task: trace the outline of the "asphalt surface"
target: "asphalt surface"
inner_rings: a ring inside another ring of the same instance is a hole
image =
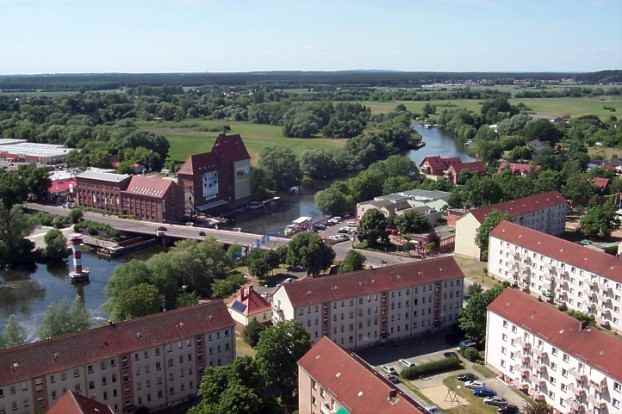
[[[215,229],[193,226],[125,219],[110,215],[90,211],[86,211],[83,216],[89,220],[109,225],[118,230],[149,235],[157,235],[158,229],[162,227],[166,229],[162,235],[173,238],[202,240],[206,237],[213,237],[223,243],[255,247],[257,241],[262,240],[263,235],[220,229]],[[367,258],[367,264],[376,267],[415,261],[416,259],[394,255],[377,251],[357,250]],[[54,215],[67,216],[71,210],[58,206],[45,205],[34,203],[26,203],[25,207],[38,211],[44,211]],[[272,249],[288,243],[290,238],[270,236],[268,242],[260,244],[260,248]],[[335,244],[333,248],[336,253],[336,260],[342,260],[352,248],[352,241]],[[339,224],[333,227],[338,228],[344,224]],[[199,233],[205,233],[204,237]]]

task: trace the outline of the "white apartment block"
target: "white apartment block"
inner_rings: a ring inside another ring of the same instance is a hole
[[[309,278],[281,286],[274,294],[272,300],[273,324],[282,321],[296,320],[307,330],[313,342],[325,335],[341,346],[350,349],[367,347],[380,342],[414,336],[450,326],[455,323],[462,306],[464,276],[452,256],[380,268],[317,278]]]
[[[140,406],[155,410],[178,404],[195,396],[205,367],[229,364],[235,358],[235,341],[234,324],[223,302],[210,302],[89,330],[83,332],[0,351],[0,414],[32,414],[44,412],[68,391],[72,391],[111,407],[115,413],[130,413]]]
[[[488,275],[507,282],[537,297],[557,305],[565,304],[566,308],[592,315],[599,324],[622,332],[622,261],[617,257],[512,223],[504,221],[491,232],[489,242]]]
[[[390,414],[422,414],[427,412],[418,403],[402,392],[394,385],[384,378],[357,356],[349,353],[326,337],[322,337],[298,362],[298,382],[299,414],[355,414],[359,413]]]
[[[611,334],[585,327],[577,320],[552,306],[516,289],[507,288],[487,309],[486,363],[498,373],[503,381],[530,394],[533,398],[542,399],[558,413],[565,414],[622,414],[622,339]]]
[[[559,192],[548,192],[531,195],[527,197],[472,210],[467,213],[456,221],[455,254],[480,260],[481,250],[476,243],[476,239],[479,228],[491,212],[496,211],[508,214],[512,222],[551,234],[558,235],[564,231],[567,211],[567,204],[565,199]]]

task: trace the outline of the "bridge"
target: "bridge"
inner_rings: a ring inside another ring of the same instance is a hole
[[[92,211],[84,211],[84,218],[96,222],[109,225],[120,231],[155,236],[160,236],[178,239],[189,239],[202,240],[209,236],[224,244],[229,245],[234,244],[245,246],[256,247],[259,241],[259,247],[265,249],[273,249],[288,243],[290,239],[283,237],[271,236],[265,241],[265,236],[257,234],[220,229],[216,229],[165,223],[160,223],[121,218]],[[417,259],[375,251],[356,249],[367,258],[367,263],[376,267],[415,261]],[[38,204],[34,203],[25,203],[25,207],[31,210],[40,211],[59,216],[67,216],[71,210],[63,207]],[[332,246],[336,254],[336,260],[343,260],[349,251],[353,249],[351,242],[343,242]]]

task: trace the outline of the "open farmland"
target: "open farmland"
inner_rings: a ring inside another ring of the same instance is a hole
[[[179,122],[155,121],[137,123],[142,129],[163,135],[168,139],[170,146],[169,157],[174,160],[184,161],[189,155],[209,151],[217,135],[223,131],[223,126],[228,125],[231,129],[230,133],[237,133],[242,136],[254,162],[256,162],[261,151],[268,146],[279,146],[291,148],[298,155],[309,149],[325,149],[330,151],[345,145],[346,140],[342,139],[316,138],[289,138],[284,136],[280,126],[267,125],[244,122],[213,120],[188,120]]]

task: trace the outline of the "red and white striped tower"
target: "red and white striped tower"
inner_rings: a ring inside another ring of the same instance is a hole
[[[71,236],[70,240],[72,252],[72,258],[74,270],[70,272],[70,276],[71,280],[77,282],[84,281],[88,281],[89,277],[89,273],[88,269],[84,269],[82,266],[80,245],[81,245],[83,241],[82,236],[78,234],[75,234]]]

